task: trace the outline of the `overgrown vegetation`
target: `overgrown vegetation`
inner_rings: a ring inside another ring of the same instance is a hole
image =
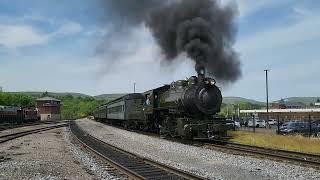
[[[228,134],[233,135],[233,139],[231,139],[231,142],[262,147],[272,148],[293,151],[303,152],[307,153],[320,154],[320,139],[318,138],[310,138],[299,135],[294,135],[286,136],[271,134],[266,134],[249,132],[239,131],[233,131]]]
[[[62,118],[65,119],[75,119],[92,115],[93,112],[96,108],[97,107],[102,104],[106,102],[105,101],[97,100],[91,97],[75,97],[71,95],[69,95],[65,96],[57,97],[58,99],[62,101],[61,112]]]
[[[62,119],[75,119],[88,116],[93,114],[92,113],[96,107],[102,104],[108,102],[104,100],[97,100],[92,97],[82,97],[80,96],[76,97],[70,94],[63,96],[50,96],[61,100],[62,105],[61,108],[61,113]],[[0,105],[11,106],[25,107],[26,106],[35,106],[35,99],[37,98],[21,93],[9,93],[1,92],[0,95]],[[44,92],[40,97],[48,96],[48,92]]]
[[[0,105],[9,106],[16,106],[21,107],[30,106],[34,106],[35,104],[35,102],[32,96],[27,95],[18,93],[12,94],[10,93],[0,92]]]

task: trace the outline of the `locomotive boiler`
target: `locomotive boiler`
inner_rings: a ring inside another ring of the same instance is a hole
[[[181,80],[142,93],[129,94],[108,103],[98,108],[94,115],[95,119],[104,120],[113,124],[121,125],[129,129],[137,129],[156,132],[165,135],[174,137],[178,136],[188,139],[220,139],[225,137],[228,127],[223,119],[217,117],[217,114],[220,110],[222,99],[221,91],[215,84],[215,80],[207,77],[203,73],[199,73],[198,76],[193,76],[185,80]]]

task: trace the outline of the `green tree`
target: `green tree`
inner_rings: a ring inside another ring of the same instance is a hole
[[[30,96],[25,94],[19,93],[9,93],[1,92],[0,95],[0,105],[13,106],[25,107],[26,106],[34,106],[35,104],[35,103],[34,99]]]
[[[41,97],[45,97],[49,96],[49,94],[46,90],[44,93],[42,93]]]

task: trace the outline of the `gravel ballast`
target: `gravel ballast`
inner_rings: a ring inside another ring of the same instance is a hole
[[[81,150],[80,146],[72,144],[72,138],[70,138],[70,132],[65,128],[56,129],[26,136],[1,144],[0,149],[0,179],[118,179],[111,175],[87,153]]]
[[[187,145],[141,134],[120,129],[113,127],[94,121],[86,119],[77,121],[78,125],[90,134],[106,142],[130,152],[163,163],[170,165],[177,168],[185,170],[210,179],[320,179],[320,171],[314,169],[268,160],[264,160],[256,158],[229,154],[204,148]]]

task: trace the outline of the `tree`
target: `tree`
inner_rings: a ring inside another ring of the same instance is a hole
[[[30,96],[25,94],[19,93],[14,93],[16,94],[2,92],[1,94],[0,92],[0,105],[11,106],[25,107],[26,106],[33,106],[35,103],[34,99]]]
[[[42,93],[41,97],[45,97],[49,96],[49,94],[46,90],[44,93]]]

